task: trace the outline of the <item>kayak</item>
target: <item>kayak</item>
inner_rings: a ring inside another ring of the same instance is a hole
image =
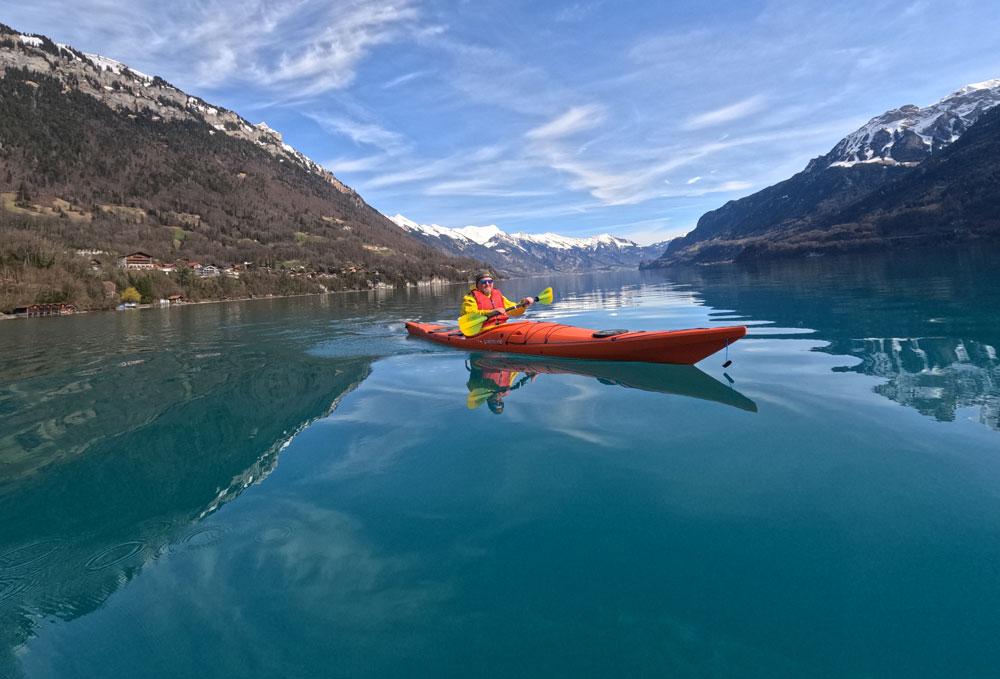
[[[467,351],[485,351],[610,361],[628,361],[679,364],[693,364],[725,348],[746,334],[746,326],[733,326],[661,331],[595,330],[549,322],[517,321],[494,326],[468,338],[453,326],[412,322],[405,323],[409,336],[418,337]]]
[[[469,365],[482,371],[503,371],[532,375],[544,374],[557,375],[574,375],[594,377],[602,384],[713,401],[751,412],[757,412],[758,408],[755,402],[734,389],[711,377],[696,367],[688,365],[651,365],[647,363],[594,361],[587,360],[508,355],[490,353],[486,354],[471,354]]]

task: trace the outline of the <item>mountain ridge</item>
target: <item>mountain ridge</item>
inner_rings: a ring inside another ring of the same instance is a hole
[[[885,112],[846,136],[827,153],[810,161],[805,169],[786,180],[703,214],[693,231],[671,242],[662,256],[644,267],[657,268],[679,264],[711,264],[773,256],[796,256],[872,248],[885,243],[881,235],[871,232],[874,222],[851,211],[871,196],[876,196],[882,215],[893,212],[891,192],[905,185],[906,178],[934,158],[947,152],[1000,105],[1000,79],[966,85],[928,107],[905,106]],[[942,236],[938,223],[926,235],[929,240],[938,243]],[[922,237],[918,226],[905,242],[916,245]],[[963,239],[977,230],[974,225],[963,224],[961,231]],[[960,194],[969,188],[951,182],[952,189]],[[972,203],[959,201],[963,209]]]
[[[434,224],[420,224],[399,214],[389,218],[402,229],[429,244],[451,254],[470,256],[484,261],[506,274],[527,274],[551,272],[586,271],[619,268],[636,268],[643,261],[655,259],[666,247],[669,240],[642,247],[632,241],[606,233],[595,236],[580,238],[565,236],[555,233],[530,234],[521,232],[507,233],[495,225],[452,228]]]

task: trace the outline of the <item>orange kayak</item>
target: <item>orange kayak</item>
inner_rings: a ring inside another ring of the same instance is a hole
[[[490,328],[472,337],[465,337],[456,327],[407,321],[406,328],[410,335],[469,351],[487,351],[612,361],[631,361],[679,364],[693,364],[728,346],[746,334],[746,326],[734,326],[663,331],[594,330],[548,322],[518,321]]]

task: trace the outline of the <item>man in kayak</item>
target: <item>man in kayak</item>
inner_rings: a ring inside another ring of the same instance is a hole
[[[475,312],[492,316],[483,323],[483,329],[501,324],[507,321],[510,316],[518,316],[524,313],[524,310],[534,302],[534,298],[524,298],[520,302],[523,306],[509,312],[505,311],[506,308],[516,306],[514,302],[506,298],[499,289],[495,288],[493,275],[488,271],[483,270],[477,275],[475,285],[463,299],[461,315]]]

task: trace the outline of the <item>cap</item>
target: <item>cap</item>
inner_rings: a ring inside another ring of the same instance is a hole
[[[494,278],[493,274],[488,270],[481,270],[476,274],[475,281],[478,283],[479,280],[483,278]]]

